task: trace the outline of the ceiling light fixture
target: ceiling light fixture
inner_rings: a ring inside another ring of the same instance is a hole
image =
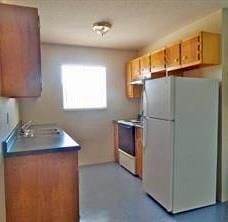
[[[111,29],[112,25],[112,24],[108,22],[102,21],[103,22],[98,22],[94,23],[92,29],[93,27],[93,31],[94,31],[99,35],[103,36],[105,34]]]

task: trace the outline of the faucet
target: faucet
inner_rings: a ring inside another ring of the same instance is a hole
[[[25,123],[21,126],[20,131],[21,135],[23,135],[25,137],[30,137],[31,136],[32,138],[33,134],[34,133],[30,130],[32,129],[28,129],[31,127],[32,123],[31,119],[30,121],[29,121]]]

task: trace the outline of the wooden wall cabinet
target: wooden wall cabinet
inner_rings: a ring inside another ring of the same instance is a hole
[[[133,80],[132,74],[133,76],[132,71],[133,67],[132,62],[128,62],[130,63],[127,63],[126,72],[126,94],[128,98],[133,99],[139,98],[141,97],[142,87],[143,86],[137,85],[133,85],[129,83]]]
[[[181,53],[180,48],[181,50],[181,45],[180,43],[177,43],[170,45],[166,47],[166,70],[169,71],[176,70],[174,69],[179,69],[181,66]]]
[[[181,46],[181,52],[182,56],[181,57],[181,61],[182,67],[192,65],[199,64],[200,62],[200,46],[201,48],[200,41],[200,36],[197,35],[197,36],[192,37],[182,41]]]
[[[151,73],[160,72],[161,72],[165,71],[166,65],[165,53],[165,49],[164,48],[157,51],[153,52],[152,52],[150,57],[151,69],[150,68],[151,72]]]
[[[211,33],[202,31],[191,37],[184,39],[181,41],[168,45],[164,48],[156,51],[154,51],[149,54],[144,55],[129,62],[131,65],[131,70],[127,75],[127,96],[130,98],[139,98],[141,94],[141,90],[139,86],[129,86],[129,81],[136,80],[140,79],[145,73],[150,74],[145,76],[148,78],[159,78],[172,75],[177,76],[183,76],[183,72],[187,70],[207,66],[212,65],[216,65],[220,64],[220,56],[221,51],[220,34],[215,33]],[[150,65],[150,71],[148,68]]]
[[[0,76],[1,81],[0,84],[0,92],[1,96],[10,97],[37,97],[41,95],[41,73],[40,50],[40,42],[39,21],[38,10],[34,8],[24,7],[12,5],[0,4],[0,65],[1,69]]]
[[[138,80],[140,77],[140,58],[138,58],[131,61],[131,79],[134,80]]]
[[[151,63],[150,65],[151,59],[150,61],[150,56],[151,55],[147,54],[141,57],[140,58],[140,75],[146,74],[150,72]]]
[[[215,33],[204,32],[200,32],[199,34],[183,40],[181,44],[181,62],[182,68],[198,65],[206,66],[207,65],[215,65],[220,63],[220,35]]]

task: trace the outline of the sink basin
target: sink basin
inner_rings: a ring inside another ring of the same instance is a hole
[[[21,137],[29,138],[33,137],[49,135],[57,135],[61,133],[61,129],[57,128],[54,124],[50,125],[51,124],[43,124],[38,125],[31,125],[24,134],[18,136]]]
[[[38,129],[31,129],[32,132],[33,130],[34,135],[47,135],[51,134],[49,135],[56,134],[60,134],[61,130],[60,132],[60,129],[56,128],[42,128]]]

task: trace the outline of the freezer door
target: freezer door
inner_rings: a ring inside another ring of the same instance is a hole
[[[172,121],[159,120],[150,118],[145,118],[145,127],[144,134],[145,132],[144,163],[143,180],[143,184],[144,190],[164,207],[169,211],[172,211],[172,193],[173,163],[173,132],[174,122]]]
[[[147,80],[145,81],[144,94],[143,100],[144,108],[144,114],[145,116],[155,118],[169,120],[173,120],[174,118],[174,88],[175,78],[173,77],[164,77],[166,78],[162,78],[151,80]]]

